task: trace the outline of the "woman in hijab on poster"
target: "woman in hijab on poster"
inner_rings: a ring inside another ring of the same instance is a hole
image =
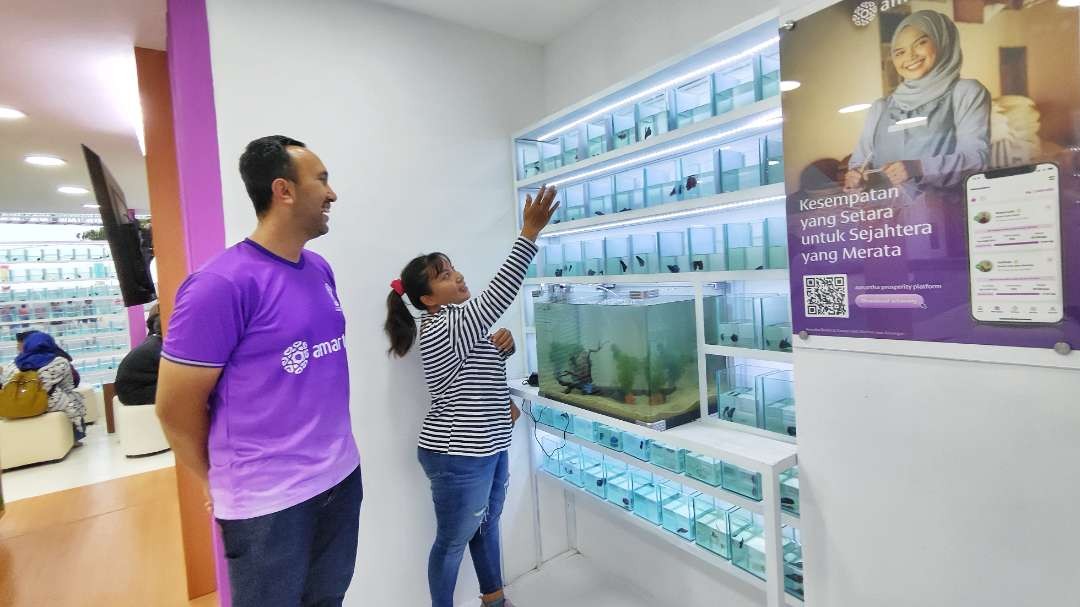
[[[850,169],[845,176],[845,190],[852,191],[864,190],[874,175],[879,173],[889,185],[909,192],[930,187],[949,188],[960,185],[966,175],[986,168],[989,163],[991,98],[986,88],[977,80],[959,78],[963,60],[957,26],[946,16],[935,11],[923,10],[911,14],[900,23],[893,36],[891,47],[892,62],[903,81],[891,95],[877,100],[870,108],[862,134],[850,161]]]

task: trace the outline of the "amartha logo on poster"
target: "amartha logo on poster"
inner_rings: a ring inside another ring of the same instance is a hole
[[[891,9],[908,3],[910,0],[868,0],[858,4],[853,13],[852,19],[855,24],[860,27],[865,27],[871,24],[876,18],[878,13],[887,11]]]

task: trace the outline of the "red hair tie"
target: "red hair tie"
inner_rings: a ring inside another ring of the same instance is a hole
[[[399,279],[394,279],[390,284],[391,288],[400,296],[405,296],[405,290],[402,281]]]

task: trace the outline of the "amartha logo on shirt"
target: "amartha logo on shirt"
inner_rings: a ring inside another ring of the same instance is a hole
[[[282,356],[281,363],[284,369],[289,373],[297,375],[301,374],[307,367],[310,355],[307,342],[301,340],[295,342],[285,350]]]
[[[332,287],[328,283],[324,283],[325,288],[329,296],[335,307],[335,310],[341,312],[342,310],[340,303],[334,294]]]

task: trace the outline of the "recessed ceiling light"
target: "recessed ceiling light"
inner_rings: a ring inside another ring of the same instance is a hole
[[[61,186],[56,190],[60,193],[71,195],[84,195],[90,192],[85,188],[77,186]]]
[[[842,114],[854,113],[864,111],[870,108],[872,104],[866,103],[861,103],[844,107],[839,109],[838,112]]]
[[[1067,8],[1080,7],[1080,0],[1058,0],[1059,6]]]
[[[792,91],[801,87],[801,82],[797,81],[780,81],[780,91],[785,92]]]
[[[85,204],[84,203],[83,208],[92,209],[98,209],[100,205],[96,204]]]
[[[32,165],[50,167],[62,166],[66,164],[66,161],[58,157],[45,155],[27,155],[24,161]]]
[[[26,116],[24,113],[16,109],[8,107],[0,106],[0,119],[8,119],[12,120],[16,119],[25,118]]]

